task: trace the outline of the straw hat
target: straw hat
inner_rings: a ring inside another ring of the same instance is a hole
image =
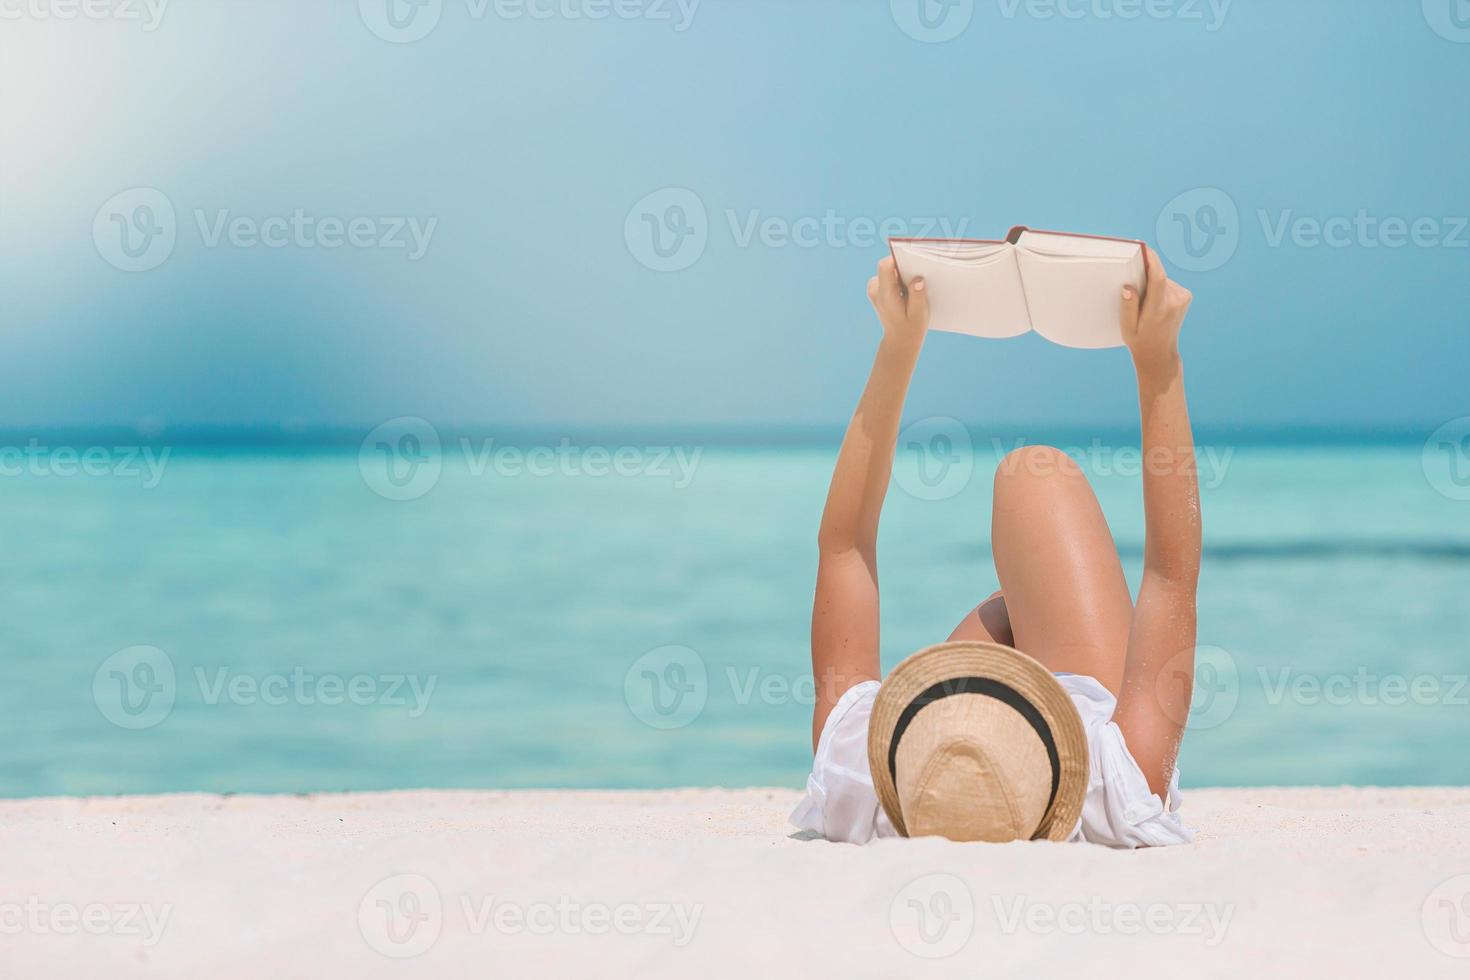
[[[1009,647],[987,642],[950,642],[923,649],[904,660],[884,680],[876,696],[869,727],[869,762],[877,794],[893,826],[904,836],[941,836],[960,841],[1066,840],[1078,822],[1088,781],[1088,750],[1080,715],[1056,678],[1037,661]]]

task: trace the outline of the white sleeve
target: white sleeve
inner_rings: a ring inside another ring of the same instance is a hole
[[[1119,848],[1132,848],[1193,843],[1195,832],[1186,826],[1178,812],[1181,801],[1177,769],[1172,777],[1167,808],[1159,796],[1151,791],[1140,767],[1129,751],[1122,732],[1116,723],[1109,721],[1089,731],[1089,750],[1092,769],[1080,827],[1082,837],[1087,841]]]
[[[791,821],[798,829],[820,835],[830,841],[865,843],[876,837],[894,836],[894,831],[876,796],[868,762],[868,725],[879,682],[869,681],[850,688],[837,702],[823,726],[803,799],[791,815]]]

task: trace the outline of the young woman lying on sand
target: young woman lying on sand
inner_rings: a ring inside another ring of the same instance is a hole
[[[1180,801],[1175,763],[1191,696],[1201,535],[1194,452],[1177,337],[1193,296],[1168,278],[1157,254],[1148,249],[1145,294],[1126,288],[1120,298],[1124,338],[1135,367],[1140,399],[1146,524],[1145,563],[1136,604],[1131,599],[1112,536],[1086,477],[1074,460],[1047,446],[1018,448],[999,465],[995,481],[991,541],[1000,589],[970,612],[943,644],[917,652],[879,682],[879,600],[876,541],[905,395],[930,322],[924,281],[904,286],[892,257],[882,261],[867,290],[884,330],[869,380],[841,446],[821,524],[811,643],[817,698],[813,720],[815,758],[805,797],[791,818],[799,828],[834,841],[866,842],[876,837],[938,835],[957,840],[1078,839],[1122,848],[1191,842],[1193,836],[1177,812]]]

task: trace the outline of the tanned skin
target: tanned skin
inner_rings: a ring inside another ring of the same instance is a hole
[[[991,539],[1000,590],[976,606],[949,636],[1014,645],[1053,671],[1092,675],[1119,699],[1114,718],[1150,786],[1161,798],[1167,793],[1188,713],[1192,685],[1201,530],[1194,448],[1177,340],[1193,295],[1169,279],[1156,253],[1146,253],[1147,283],[1143,297],[1128,287],[1120,298],[1124,339],[1133,361],[1139,394],[1146,529],[1144,570],[1136,602],[1131,599],[1112,537],[1086,476],[1071,458],[1047,446],[1028,446],[1008,455],[997,468]],[[816,698],[813,720],[813,745],[835,703],[853,684],[880,678],[877,534],[907,391],[929,326],[928,296],[922,278],[903,285],[892,257],[882,260],[867,292],[884,330],[869,378],[841,446],[822,519],[811,639]]]

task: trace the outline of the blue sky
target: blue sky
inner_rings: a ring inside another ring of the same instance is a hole
[[[762,426],[838,424],[851,410],[878,332],[862,290],[886,231],[999,235],[1014,223],[1154,239],[1197,297],[1184,342],[1196,418],[1205,426],[1434,426],[1466,412],[1470,293],[1469,3],[1225,0],[929,0],[925,20],[907,0],[438,0],[385,17],[387,0],[101,3],[102,16],[63,17],[60,0],[14,0],[0,25],[0,263],[5,302],[0,420],[7,426],[358,424],[411,413],[447,424]],[[1061,350],[1033,337],[997,342],[934,336],[914,384],[910,413],[1067,424],[1126,424],[1135,410],[1125,354]]]

